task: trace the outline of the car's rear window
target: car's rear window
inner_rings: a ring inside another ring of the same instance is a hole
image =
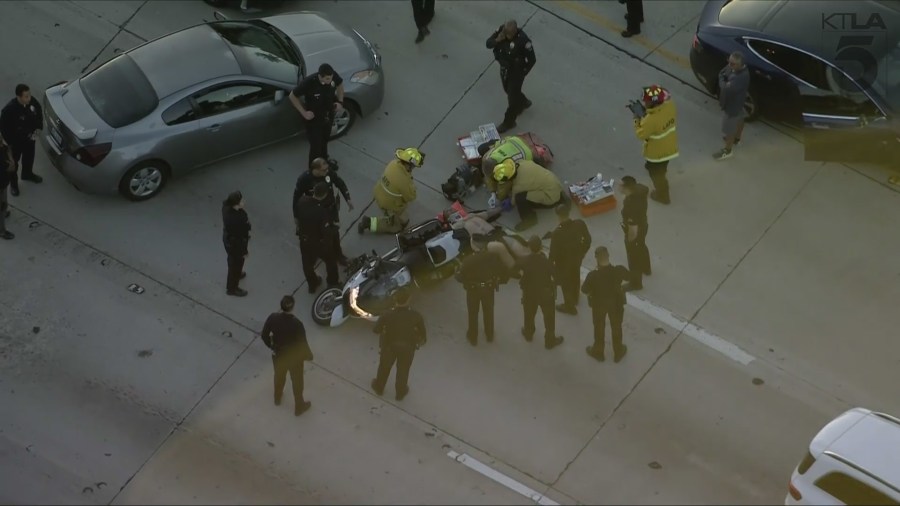
[[[719,16],[719,23],[723,25],[754,31],[758,29],[760,24],[767,12],[779,4],[770,0],[731,0],[724,5],[720,11]]]
[[[129,55],[124,54],[106,63],[81,79],[80,84],[85,97],[94,110],[106,123],[115,128],[123,127],[142,119],[155,110],[158,105],[157,94],[143,72]]]

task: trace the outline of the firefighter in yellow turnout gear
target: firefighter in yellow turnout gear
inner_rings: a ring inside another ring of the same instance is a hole
[[[655,189],[650,194],[651,199],[664,204],[670,204],[669,183],[667,179],[667,169],[670,161],[679,156],[676,126],[676,109],[670,93],[665,89],[656,85],[643,88],[642,101],[646,109],[646,113],[643,117],[634,119],[634,128],[637,138],[643,142],[643,155],[645,159],[645,167],[648,171]]]
[[[396,234],[405,229],[408,224],[407,207],[417,196],[415,183],[411,174],[413,169],[422,167],[426,155],[415,148],[397,149],[395,159],[388,163],[382,177],[375,185],[373,190],[375,202],[382,211],[383,217],[374,217],[362,216],[357,230],[361,234],[368,230],[374,233],[385,234]]]

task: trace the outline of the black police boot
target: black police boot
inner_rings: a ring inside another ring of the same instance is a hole
[[[371,221],[368,216],[362,215],[357,225],[358,234],[363,234],[370,229]]]
[[[656,190],[650,191],[650,199],[660,203],[666,205],[670,204],[670,200],[668,196],[662,195]]]
[[[567,305],[565,304],[557,304],[556,309],[560,312],[571,315],[576,315],[578,314],[577,309],[576,307]]]
[[[533,105],[531,100],[527,99],[526,100],[523,106],[523,109],[527,109],[529,108]]]
[[[383,388],[379,387],[377,380],[378,379],[372,379],[371,383],[370,384],[372,389],[376,394],[380,396],[383,395]]]
[[[556,336],[549,340],[545,339],[545,349],[549,350],[554,348],[564,342],[564,337],[560,336]]]
[[[614,360],[613,358],[614,363],[618,363],[624,358],[627,353],[627,349],[628,349],[626,345],[623,345],[619,353],[614,353]]]
[[[35,183],[42,183],[43,179],[42,177],[36,174],[32,173],[31,174],[23,175],[21,179],[27,181]]]
[[[10,192],[12,196],[18,196],[20,195],[20,191],[18,187],[19,186],[13,186],[10,188]]]
[[[530,332],[523,327],[521,330],[522,335],[526,341],[527,342],[532,342],[533,340],[534,331],[530,331]]]
[[[591,357],[600,362],[605,362],[605,357],[603,352],[599,352],[595,350],[593,346],[587,346],[585,350],[587,355]]]
[[[510,123],[502,122],[497,128],[498,133],[503,133],[511,129],[516,127],[516,123],[514,122]]]
[[[637,30],[625,30],[621,32],[621,36],[625,38],[629,38],[633,36],[641,33],[639,29]]]
[[[275,393],[274,398],[274,403],[276,406],[280,406],[282,402],[282,393]]]
[[[249,293],[245,290],[240,288],[234,288],[236,289],[226,291],[227,295],[239,297],[243,297],[247,295]]]
[[[530,219],[521,221],[515,225],[514,230],[517,232],[521,232],[531,228],[532,227],[537,224],[537,219]]]
[[[330,170],[337,171],[340,169],[338,162],[334,159],[330,158],[327,160]]]
[[[321,277],[317,276],[314,280],[314,282],[309,282],[308,289],[308,293],[313,294],[315,294],[320,286],[322,282],[322,281]]]
[[[11,240],[15,238],[14,234],[8,231],[4,231],[3,233],[0,233],[0,238],[1,238],[5,240]]]
[[[295,416],[299,416],[303,414],[305,412],[310,409],[311,405],[311,401],[305,401],[301,404],[296,406],[294,412]]]
[[[415,44],[421,43],[425,38],[427,34],[427,33],[426,29],[420,29],[415,40]]]

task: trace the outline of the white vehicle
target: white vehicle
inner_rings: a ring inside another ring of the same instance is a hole
[[[785,504],[836,505],[900,505],[900,419],[862,408],[854,408],[838,416],[819,431],[810,444],[806,455],[792,474]]]

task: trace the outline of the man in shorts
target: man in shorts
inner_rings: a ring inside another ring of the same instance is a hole
[[[739,51],[735,51],[729,57],[727,66],[721,70],[718,76],[719,88],[719,100],[720,106],[723,111],[722,132],[725,143],[725,147],[713,154],[714,159],[721,160],[732,156],[733,149],[740,141],[746,115],[744,106],[749,92],[750,76],[749,71],[744,62],[744,55]]]

